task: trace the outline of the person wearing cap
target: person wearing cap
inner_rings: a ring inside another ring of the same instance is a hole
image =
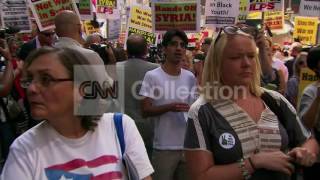
[[[306,127],[313,131],[316,138],[319,143],[320,141],[320,79],[317,80],[317,81],[307,86],[303,92],[300,103],[298,111],[300,116]],[[307,64],[310,69],[315,72],[317,77],[320,78],[320,46],[319,47],[315,47],[310,50],[307,57]],[[318,155],[318,160],[312,167],[304,169],[304,180],[319,179],[320,177],[319,173],[320,169],[320,158]]]

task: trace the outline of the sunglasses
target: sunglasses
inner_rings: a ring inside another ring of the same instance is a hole
[[[256,39],[259,33],[258,29],[254,28],[256,27],[248,26],[240,26],[242,27],[234,26],[226,26],[222,28],[221,28],[218,34],[214,43],[214,45],[216,44],[221,36],[222,32],[223,32],[228,35],[232,35],[244,33],[250,35],[255,39]]]

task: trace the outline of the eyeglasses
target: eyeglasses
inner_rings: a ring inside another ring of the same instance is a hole
[[[73,81],[72,79],[68,78],[55,78],[45,75],[47,76],[41,76],[37,78],[34,79],[32,78],[21,79],[20,82],[21,87],[27,89],[32,83],[36,83],[42,87],[45,88],[47,88],[54,83],[62,82],[67,81]]]
[[[187,46],[184,42],[172,41],[171,41],[167,44],[170,46],[176,47],[176,48],[180,45],[181,48],[185,49]]]
[[[232,35],[244,33],[252,36],[256,39],[259,33],[259,32],[255,27],[247,26],[240,26],[242,27],[234,26],[226,26],[222,28],[221,28],[218,34],[214,43],[214,46],[218,41],[221,36],[222,32],[222,31],[227,34],[230,35]]]
[[[40,33],[47,37],[50,37],[55,35],[55,32],[42,32]]]

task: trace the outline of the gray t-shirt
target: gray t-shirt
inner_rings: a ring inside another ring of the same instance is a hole
[[[139,93],[141,87],[142,81],[147,71],[152,70],[160,66],[158,64],[152,63],[139,59],[129,59],[123,62],[119,62],[116,64],[117,78],[119,86],[119,94],[120,102],[124,112],[132,118],[137,122],[145,121],[141,114],[141,103],[140,101],[141,97]]]
[[[182,69],[180,75],[176,76],[172,76],[163,71],[164,70],[160,67],[147,72],[144,78],[140,92],[140,95],[153,99],[153,106],[159,106],[176,102],[192,104],[195,100],[196,82],[195,76],[189,71]],[[176,112],[170,111],[160,115],[152,117],[151,119],[154,123],[154,135],[153,148],[161,150],[179,150],[183,149],[184,139],[186,127],[187,117],[187,112]]]

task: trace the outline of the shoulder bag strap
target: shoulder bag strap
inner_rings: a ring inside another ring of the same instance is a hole
[[[122,113],[114,113],[114,122],[117,134],[117,135],[120,145],[122,155],[122,157],[125,151],[125,148],[124,133],[122,119]]]

